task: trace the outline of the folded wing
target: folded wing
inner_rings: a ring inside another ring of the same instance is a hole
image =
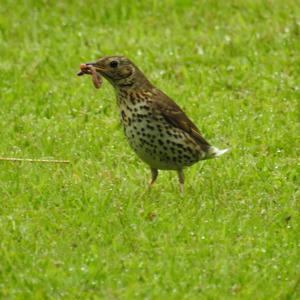
[[[160,91],[154,95],[153,104],[169,123],[176,127],[181,129],[187,133],[202,147],[204,151],[210,148],[210,144],[202,137],[200,132],[196,126],[187,116],[175,102],[162,92]]]

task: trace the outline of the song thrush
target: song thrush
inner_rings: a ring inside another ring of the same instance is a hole
[[[199,161],[219,156],[225,153],[228,149],[220,150],[210,145],[201,135],[198,129],[195,125],[186,115],[176,103],[160,90],[151,84],[141,70],[125,57],[121,56],[107,56],[100,59],[95,62],[91,62],[81,65],[81,71],[77,75],[91,74],[96,87],[100,86],[95,78],[98,76],[100,83],[101,75],[109,81],[116,91],[117,103],[120,111],[121,121],[123,125],[125,134],[131,147],[142,160],[150,166],[152,177],[150,185],[154,183],[158,175],[158,170],[176,170],[178,173],[181,193],[183,191],[184,179],[183,168],[190,166]]]

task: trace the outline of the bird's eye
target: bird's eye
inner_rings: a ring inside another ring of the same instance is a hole
[[[116,61],[111,61],[110,63],[110,67],[115,68],[118,66],[118,62]]]

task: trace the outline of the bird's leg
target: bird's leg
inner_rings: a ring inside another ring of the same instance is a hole
[[[184,190],[184,174],[182,169],[181,169],[177,171],[180,185],[180,193],[183,194]]]
[[[154,168],[151,168],[151,173],[152,177],[150,183],[149,181],[149,186],[152,187],[154,183],[157,178],[158,174],[158,170]]]

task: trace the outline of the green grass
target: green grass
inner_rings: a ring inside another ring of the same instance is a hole
[[[299,112],[300,86],[300,6],[297,0],[273,1],[114,1],[62,1],[20,1],[2,1],[0,8],[0,156],[12,157],[71,159],[70,166],[0,162],[0,299],[300,299]],[[187,113],[213,145],[221,148],[230,147],[231,152],[217,160],[201,162],[186,170],[186,192],[180,197],[176,174],[162,171],[152,191],[145,192],[150,173],[146,165],[138,160],[127,144],[121,126],[112,87],[105,81],[101,90],[94,90],[90,79],[75,77],[80,63],[113,53],[129,56],[146,74],[150,80],[173,98]]]

